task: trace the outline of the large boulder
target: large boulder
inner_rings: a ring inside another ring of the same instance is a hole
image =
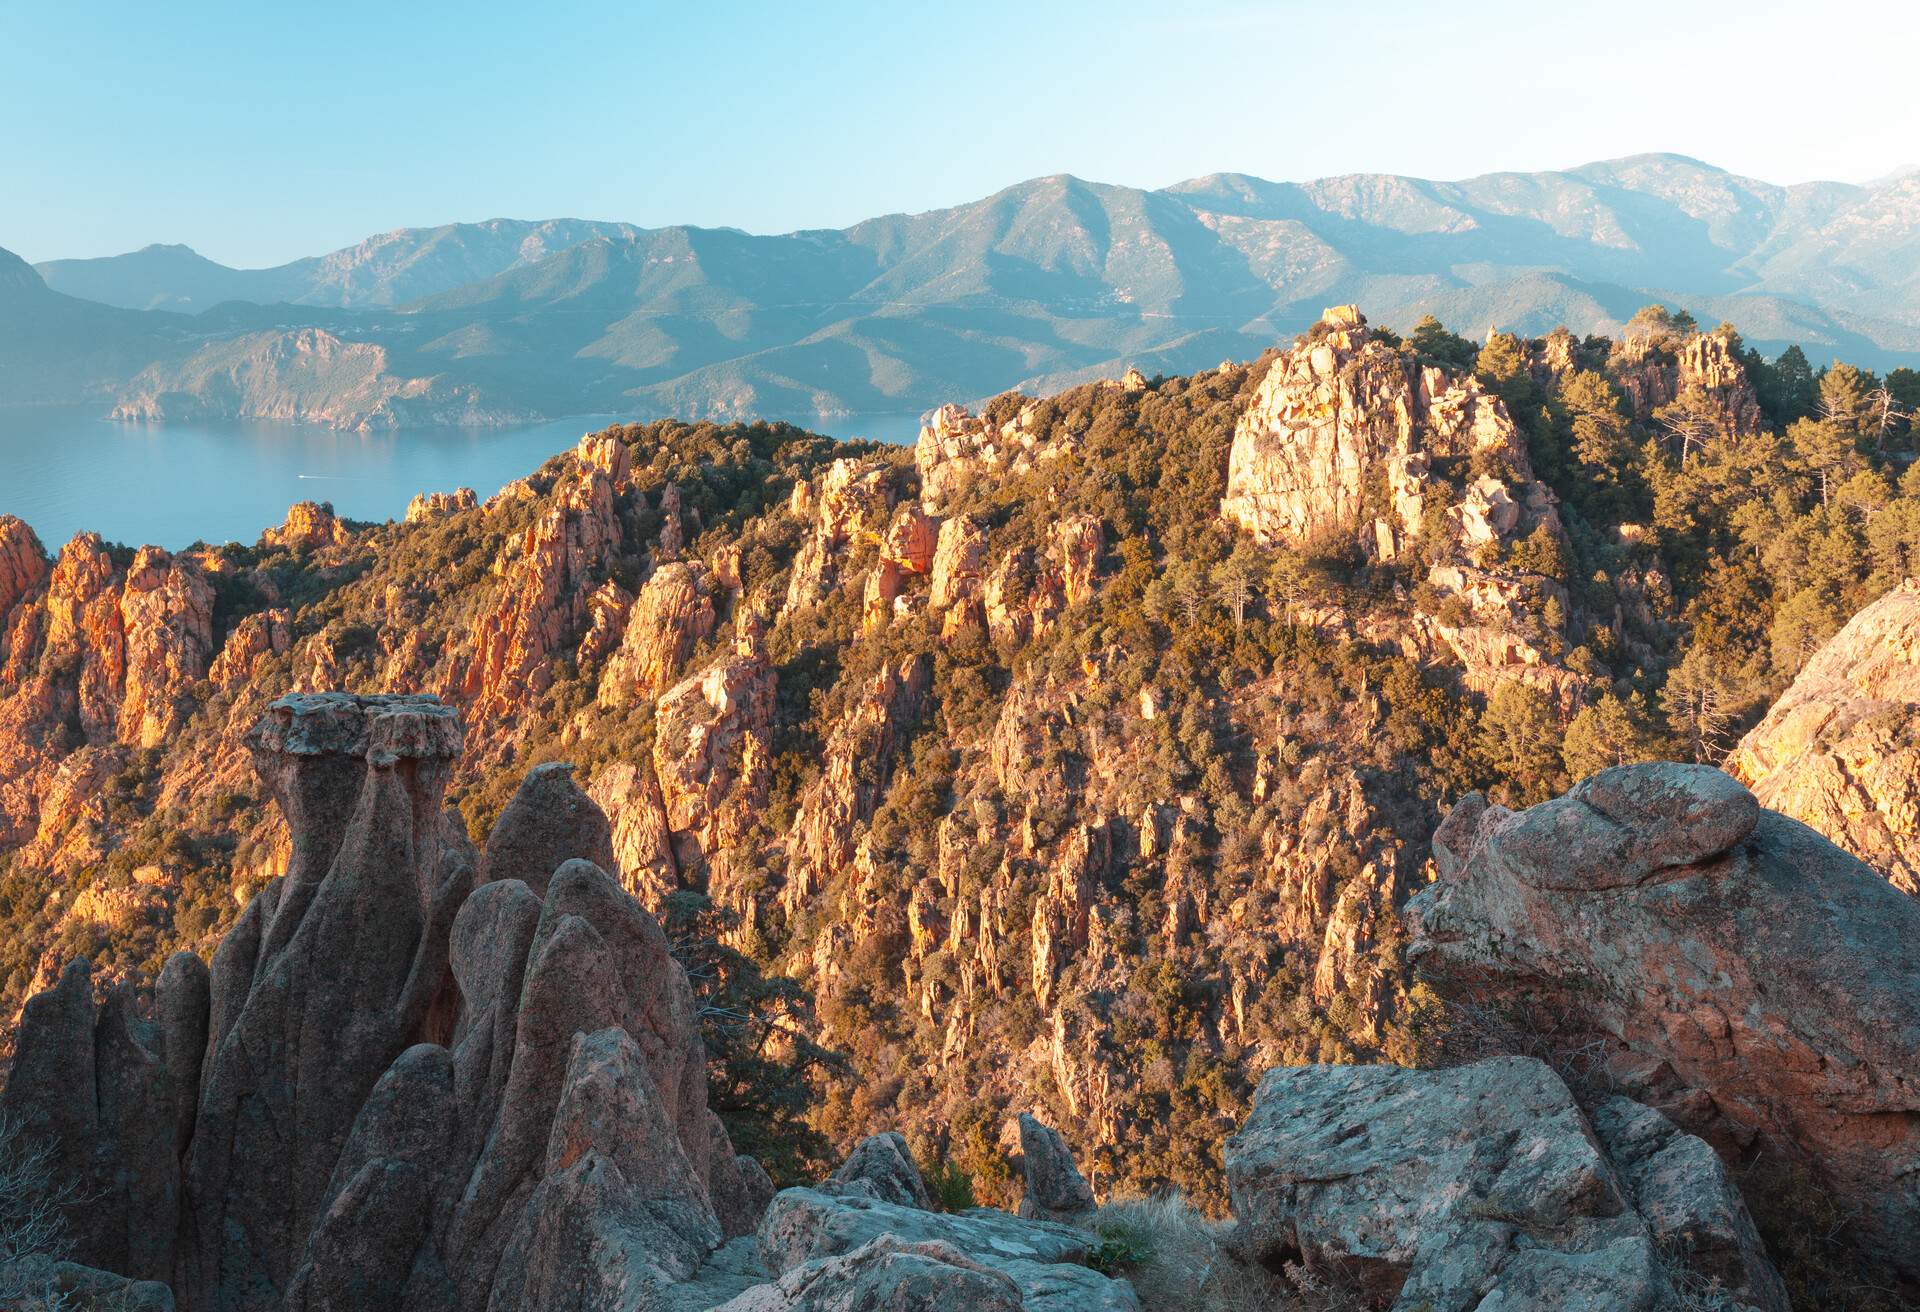
[[[937,1241],[910,1243],[886,1234],[844,1255],[812,1260],[786,1273],[775,1283],[750,1289],[724,1305],[718,1312],[951,1312],[956,1308],[974,1312],[1021,1312],[1028,1307],[1019,1288],[1010,1277],[975,1262],[950,1245]]]
[[[1262,1080],[1249,1120],[1225,1148],[1228,1182],[1238,1226],[1233,1244],[1247,1257],[1272,1265],[1298,1260],[1373,1307],[1448,1309],[1678,1309],[1671,1262],[1692,1273],[1687,1254],[1661,1246],[1712,1223],[1727,1231],[1725,1248],[1700,1241],[1729,1293],[1766,1312],[1786,1312],[1784,1293],[1725,1174],[1710,1169],[1685,1179],[1667,1179],[1652,1159],[1686,1148],[1644,1127],[1645,1151],[1634,1159],[1641,1193],[1624,1183],[1561,1079],[1535,1058],[1503,1057],[1452,1070],[1418,1071],[1389,1067],[1316,1066],[1275,1069]],[[1638,1209],[1642,1193],[1658,1215],[1657,1225]],[[1614,1119],[1633,1125],[1634,1116],[1621,1108]]]
[[[1097,1208],[1091,1187],[1081,1174],[1062,1135],[1029,1113],[1021,1113],[1012,1126],[1019,1146],[1018,1162],[1025,1188],[1017,1213],[1024,1218],[1075,1224],[1086,1221]]]
[[[933,1206],[930,1193],[903,1136],[890,1131],[873,1135],[861,1141],[822,1186],[823,1192],[864,1196],[903,1207],[930,1211]]]
[[[1920,904],[1806,826],[1761,808],[1741,785],[1708,766],[1652,764],[1604,770],[1559,798],[1516,814],[1472,794],[1451,812],[1433,840],[1439,879],[1408,902],[1412,964],[1445,995],[1481,1003],[1526,1005],[1557,1040],[1601,1056],[1599,1074],[1732,1156],[1769,1146],[1812,1164],[1851,1214],[1862,1258],[1908,1281],[1920,1279],[1920,1086],[1913,1078],[1920,1041]]]
[[[1798,819],[1858,856],[1908,894],[1920,895],[1920,579],[1908,579],[1854,616],[1848,624],[1809,659],[1792,684],[1728,758],[1725,769],[1751,787],[1761,804]]]
[[[942,1243],[971,1261],[1007,1276],[1019,1288],[1026,1312],[1137,1312],[1139,1305],[1131,1287],[1085,1267],[1092,1241],[1086,1233],[1054,1223],[1024,1220],[1003,1212],[979,1208],[955,1215],[904,1207],[857,1194],[836,1195],[798,1187],[777,1194],[761,1224],[757,1243],[764,1267],[778,1278],[821,1259],[842,1257],[885,1237],[910,1245]]]

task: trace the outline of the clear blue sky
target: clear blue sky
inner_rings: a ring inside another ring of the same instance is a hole
[[[1870,178],[1920,161],[1920,5],[1842,0],[1807,3],[1324,0],[1261,4],[912,3],[458,4],[334,0],[321,4],[0,0],[0,244],[32,259],[115,253],[155,241],[184,242],[225,263],[256,266],[328,250],[394,227],[486,218],[571,216],[782,231],[963,202],[1027,177],[1060,172],[1148,187],[1226,169],[1288,180],[1358,170],[1453,178],[1491,170],[1555,168],[1644,150],[1673,150],[1773,181]]]

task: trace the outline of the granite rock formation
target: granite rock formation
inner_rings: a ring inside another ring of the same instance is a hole
[[[744,1233],[766,1200],[706,1107],[705,1060],[688,983],[657,925],[592,858],[610,862],[608,824],[559,766],[534,771],[479,856],[441,810],[441,795],[463,735],[453,711],[429,697],[316,694],[281,698],[247,739],[294,838],[286,872],[256,896],[208,968],[186,953],[169,963],[144,1014],[122,988],[96,1012],[83,963],[28,1006],[2,1106],[82,1189],[71,1216],[76,1258],[91,1268],[168,1283],[186,1310],[613,1307],[689,1278],[724,1237],[711,1189],[719,1162],[731,1228]]]
[[[1440,879],[1408,902],[1414,969],[1447,995],[1532,1002],[1562,1044],[1596,1044],[1606,1080],[1736,1159],[1758,1148],[1792,1154],[1812,1168],[1852,1214],[1862,1258],[1910,1282],[1920,1276],[1920,1093],[1913,1082],[1914,1053],[1920,1050],[1920,904],[1804,825],[1761,807],[1743,785],[1708,766],[1652,764],[1602,770],[1559,798],[1514,814],[1473,794],[1456,806],[1433,840]]]
[[[1920,580],[1908,579],[1856,615],[1811,658],[1761,722],[1745,736],[1725,764],[1726,771],[1750,787],[1762,805],[1800,820],[1863,860],[1907,893],[1920,896]]]
[[[1081,1174],[1062,1135],[1029,1113],[1021,1113],[1010,1126],[1018,1146],[1016,1165],[1023,1177],[1024,1189],[1018,1212],[1021,1217],[1072,1224],[1086,1222],[1096,1210],[1096,1201],[1090,1185]]]
[[[1609,1105],[1598,1126],[1588,1123],[1562,1080],[1537,1059],[1504,1057],[1442,1071],[1333,1066],[1282,1068],[1267,1073],[1247,1122],[1227,1144],[1226,1165],[1237,1225],[1233,1243],[1243,1255],[1270,1265],[1295,1260],[1337,1279],[1348,1294],[1374,1307],[1467,1309],[1481,1307],[1679,1312],[1675,1275],[1719,1280],[1721,1292],[1740,1307],[1786,1312],[1785,1291],[1765,1255],[1739,1195],[1707,1145],[1680,1133],[1658,1113],[1621,1099]]]

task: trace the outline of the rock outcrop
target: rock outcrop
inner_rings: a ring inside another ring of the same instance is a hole
[[[38,538],[25,522],[12,515],[0,515],[0,629],[4,629],[5,620],[16,603],[45,579],[49,568],[45,552]]]
[[[552,681],[552,658],[566,646],[566,638],[583,624],[589,597],[600,582],[621,542],[621,526],[614,509],[612,481],[596,466],[577,464],[567,473],[550,506],[536,523],[506,545],[493,568],[501,580],[487,612],[480,617],[470,649],[452,683],[477,716],[491,720],[505,715],[518,699],[544,690]]]
[[[267,530],[261,537],[265,545],[310,550],[339,545],[349,540],[351,531],[336,516],[331,503],[304,501],[290,505],[285,521],[281,526]]]
[[[895,760],[917,720],[931,677],[931,661],[913,656],[897,664],[884,666],[869,682],[858,705],[838,725],[826,747],[825,772],[803,796],[790,833],[787,898],[794,905],[822,889],[831,878],[846,868],[854,853],[854,825],[870,819]]]
[[[215,591],[200,570],[152,546],[137,551],[124,577],[119,604],[125,679],[118,720],[120,741],[143,749],[160,745],[171,733],[180,719],[179,701],[197,680],[206,676],[213,653],[212,615]]]
[[[653,765],[664,807],[669,841],[678,871],[702,871],[738,840],[758,817],[770,784],[776,674],[763,655],[747,654],[726,658],[701,673],[687,677],[661,697],[656,709]]]
[[[1907,893],[1920,896],[1920,580],[1908,579],[1861,611],[1811,658],[1761,722],[1746,735],[1724,765],[1728,773],[1750,786],[1762,806],[1795,817],[1862,859]]]
[[[290,648],[292,637],[290,613],[283,608],[250,614],[230,631],[208,671],[208,677],[219,686],[228,689],[252,681],[266,658],[283,654]]]
[[[620,646],[608,657],[599,682],[598,701],[603,707],[620,708],[638,701],[649,702],[677,681],[699,641],[711,634],[716,624],[715,581],[709,569],[697,563],[671,562],[661,567],[644,583],[629,609]]]
[[[1463,666],[1466,686],[1485,693],[1510,680],[1534,684],[1570,706],[1583,680],[1557,663],[1564,636],[1541,620],[1552,609],[1566,616],[1565,591],[1515,552],[1525,538],[1564,543],[1555,496],[1532,472],[1523,436],[1500,400],[1475,378],[1427,365],[1374,335],[1356,306],[1333,307],[1294,347],[1276,358],[1234,430],[1222,516],[1263,544],[1322,550],[1353,544],[1374,561],[1425,560],[1424,597],[1416,611],[1391,624],[1370,626],[1369,638],[1426,661],[1449,659]]]
[[[884,1132],[862,1140],[822,1186],[822,1191],[840,1196],[861,1196],[903,1207],[932,1211],[933,1204],[928,1189],[903,1136],[896,1132]]]
[[[1455,807],[1433,840],[1440,879],[1408,902],[1412,963],[1443,994],[1531,1000],[1560,1042],[1595,1045],[1612,1084],[1735,1157],[1758,1146],[1795,1155],[1812,1167],[1853,1215],[1862,1256],[1910,1282],[1920,1277],[1920,1092],[1912,1076],[1920,1039],[1920,905],[1856,859],[1801,824],[1761,807],[1740,783],[1707,766],[1655,764],[1607,769],[1554,800],[1515,814],[1472,794]]]
[[[1617,345],[1616,374],[1636,419],[1651,420],[1657,411],[1691,391],[1700,397],[1722,431],[1733,435],[1761,432],[1764,420],[1753,385],[1727,338],[1718,333],[1696,333],[1680,341],[1655,333],[1631,332]]]
[[[835,1195],[797,1187],[775,1196],[758,1231],[758,1253],[766,1269],[779,1278],[819,1261],[848,1256],[870,1244],[888,1239],[909,1245],[942,1244],[1010,1281],[1019,1296],[1008,1305],[1031,1312],[1138,1312],[1139,1302],[1128,1283],[1101,1275],[1085,1266],[1093,1240],[1089,1234],[1053,1223],[1020,1219],[1003,1212],[980,1208],[953,1215],[900,1206],[866,1196]]]
[[[1471,378],[1455,379],[1434,368],[1416,369],[1403,354],[1376,338],[1355,306],[1329,308],[1303,341],[1276,359],[1235,430],[1222,515],[1250,532],[1258,542],[1302,545],[1355,534],[1367,526],[1369,536],[1379,536],[1367,516],[1382,514],[1387,535],[1418,535],[1432,459],[1470,457],[1478,453],[1502,461],[1524,484],[1532,481],[1523,442],[1502,404]],[[1368,497],[1376,479],[1396,489],[1389,507],[1372,507]]]
[[[1373,1307],[1679,1311],[1675,1274],[1714,1280],[1740,1306],[1786,1312],[1786,1297],[1736,1190],[1706,1144],[1675,1131],[1657,1112],[1620,1100],[1606,1108],[1600,1142],[1559,1077],[1534,1058],[1505,1057],[1439,1072],[1344,1066],[1280,1068],[1266,1074],[1246,1123],[1226,1146],[1226,1166],[1237,1224],[1234,1245],[1246,1256],[1271,1265],[1298,1260]]]
[[[1012,1125],[1019,1148],[1017,1166],[1024,1180],[1024,1193],[1017,1213],[1024,1218],[1074,1224],[1086,1221],[1097,1208],[1091,1187],[1081,1174],[1062,1135],[1029,1113],[1021,1113]]]
[[[478,504],[477,496],[473,488],[461,487],[450,493],[436,491],[417,494],[411,499],[405,513],[405,522],[411,524],[439,518],[476,508]]]
[[[1070,455],[1075,444],[1051,439],[1036,428],[1034,406],[1024,406],[1012,419],[999,423],[971,414],[965,407],[951,404],[938,408],[920,429],[914,455],[920,477],[922,505],[937,513],[974,479],[990,475],[1017,476],[1030,472],[1041,463]]]
[[[294,838],[286,874],[258,893],[207,969],[187,953],[170,962],[145,1013],[122,988],[96,1011],[83,963],[27,1006],[3,1108],[79,1189],[70,1211],[78,1260],[125,1277],[166,1280],[190,1312],[628,1308],[692,1277],[724,1236],[711,1188],[724,1181],[731,1230],[750,1230],[770,1192],[734,1154],[706,1105],[705,1062],[690,986],[657,925],[596,861],[610,863],[608,824],[559,765],[536,769],[500,818],[480,859],[439,805],[463,732],[451,710],[429,697],[319,694],[281,698],[247,740]]]

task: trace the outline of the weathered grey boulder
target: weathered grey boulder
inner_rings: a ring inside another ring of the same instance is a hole
[[[910,1243],[887,1234],[846,1254],[809,1261],[784,1274],[776,1283],[751,1289],[725,1304],[721,1312],[958,1312],[1021,1312],[1028,1307],[1017,1284],[1006,1275],[975,1262],[948,1244],[935,1241]]]
[[[834,1195],[811,1189],[787,1189],[776,1195],[759,1229],[759,1253],[767,1270],[779,1276],[818,1259],[843,1256],[886,1235],[908,1244],[941,1243],[1009,1278],[1019,1287],[1027,1312],[1137,1312],[1139,1304],[1130,1286],[1085,1267],[1091,1239],[1085,1232],[1050,1222],[1025,1220],[993,1209],[974,1208],[959,1214],[938,1213],[889,1203],[858,1194]]]
[[[1702,1139],[1685,1133],[1659,1111],[1623,1097],[1612,1097],[1592,1111],[1591,1123],[1635,1211],[1642,1217],[1669,1267],[1679,1266],[1744,1303],[1764,1309],[1785,1309],[1788,1297],[1759,1237],[1745,1203],[1717,1154]]]
[[[1759,807],[1741,785],[1707,766],[1652,764],[1604,770],[1557,799],[1515,814],[1472,794],[1453,809],[1433,840],[1440,879],[1408,902],[1412,964],[1443,996],[1534,1008],[1560,1041],[1600,1055],[1599,1074],[1636,1101],[1649,1103],[1732,1158],[1763,1148],[1810,1163],[1851,1215],[1848,1231],[1866,1265],[1920,1287],[1920,1082],[1913,1077],[1920,1048],[1920,903],[1805,826]]]
[[[545,896],[547,881],[563,862],[573,857],[588,860],[608,871],[620,870],[613,851],[610,824],[603,811],[574,784],[571,763],[555,762],[534,766],[496,821],[486,840],[482,871],[484,881],[516,879],[527,884],[536,896]]]
[[[1026,1186],[1017,1213],[1024,1218],[1075,1224],[1087,1220],[1097,1208],[1091,1187],[1080,1173],[1062,1136],[1029,1113],[1021,1113],[1014,1122],[1019,1144],[1018,1163]]]
[[[1450,1070],[1418,1071],[1389,1067],[1319,1066],[1275,1069],[1263,1079],[1247,1124],[1226,1145],[1226,1168],[1241,1253],[1269,1264],[1298,1260],[1379,1307],[1449,1309],[1677,1308],[1676,1293],[1654,1229],[1640,1213],[1562,1080],[1537,1059],[1505,1056]],[[1741,1269],[1741,1292],[1772,1312],[1786,1312],[1778,1281],[1754,1242],[1727,1270]],[[1717,1177],[1719,1214],[1739,1204],[1722,1174]],[[1714,1210],[1698,1197],[1687,1205],[1704,1214]],[[1634,1120],[1619,1108],[1622,1126]],[[1664,1149],[1686,1151],[1669,1139]],[[1715,1185],[1693,1186],[1701,1196]]]
[[[754,1233],[776,1190],[766,1172],[752,1156],[735,1153],[725,1128],[717,1115],[709,1110],[709,1190],[716,1216],[729,1240]]]
[[[175,1312],[176,1305],[168,1285],[155,1281],[135,1280],[107,1271],[68,1261],[55,1261],[42,1256],[32,1256],[0,1264],[0,1306],[27,1312],[60,1309],[97,1309],[101,1312]]]
[[[897,1132],[889,1131],[870,1136],[861,1141],[821,1187],[822,1192],[865,1196],[900,1206],[929,1210],[933,1205],[930,1193],[903,1136]]]

